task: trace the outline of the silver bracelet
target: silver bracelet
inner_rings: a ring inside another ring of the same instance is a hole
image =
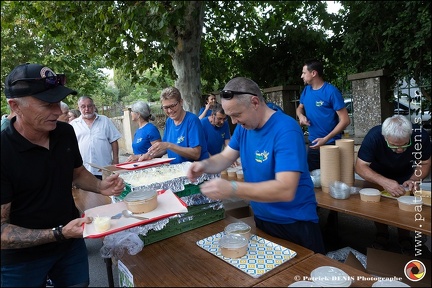
[[[232,189],[231,194],[232,192],[232,196],[236,196],[238,189],[238,185],[236,181],[230,181]]]

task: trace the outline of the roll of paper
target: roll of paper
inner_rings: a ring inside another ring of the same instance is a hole
[[[354,185],[354,139],[339,139],[335,141],[335,145],[339,147],[340,157],[340,181],[345,183],[350,186]]]
[[[330,184],[334,181],[340,181],[340,151],[339,147],[335,145],[325,145],[320,147],[320,161],[321,183],[322,191],[328,193],[330,192],[329,188]]]

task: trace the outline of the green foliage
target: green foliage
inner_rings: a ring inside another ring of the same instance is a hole
[[[327,14],[325,1],[205,1],[204,26],[199,57],[195,61],[199,66],[194,74],[186,74],[184,81],[195,83],[196,74],[201,81],[200,95],[221,89],[228,80],[236,76],[245,76],[254,79],[262,88],[283,85],[302,85],[301,69],[305,60],[311,58],[321,58],[325,63],[325,78],[345,92],[351,88],[346,75],[385,68],[395,78],[411,76],[422,86],[430,86],[431,72],[431,17],[430,3],[426,1],[342,1],[343,9],[339,15]],[[18,63],[31,62],[45,64],[58,72],[67,73],[69,86],[77,90],[79,94],[92,96],[98,106],[129,105],[139,99],[158,102],[161,89],[179,80],[173,65],[178,62],[179,52],[189,47],[187,41],[194,33],[186,20],[199,14],[194,8],[197,1],[1,1],[1,74],[2,80]],[[111,85],[102,73],[100,68],[113,68],[115,72]],[[76,106],[76,97],[68,96],[66,103]],[[2,94],[2,113],[6,113],[5,98]],[[430,99],[430,91],[424,89],[423,94]],[[330,28],[334,34],[327,34]]]
[[[342,49],[338,53],[339,59],[347,61],[356,73],[381,69],[386,69],[394,79],[413,77],[419,85],[431,78],[431,5],[429,1],[342,1],[343,5],[347,11],[342,20],[344,32],[341,38],[344,44]],[[430,93],[423,91],[423,95],[430,99]]]
[[[43,18],[36,19],[32,16],[37,14],[41,6],[45,5],[52,5],[53,2],[2,1],[1,10],[1,23],[2,27],[1,32],[1,67],[2,87],[1,108],[2,114],[8,113],[7,103],[4,94],[4,80],[11,70],[19,64],[28,62],[46,65],[58,73],[65,73],[68,81],[67,86],[77,90],[79,95],[75,96],[70,95],[64,101],[72,107],[76,106],[77,98],[83,94],[105,98],[107,97],[104,93],[106,85],[106,79],[99,69],[106,66],[103,57],[90,57],[81,51],[70,51],[66,45],[63,45],[62,34],[57,34],[51,35],[44,32],[47,27],[56,22],[50,22]],[[80,41],[77,39],[75,45],[79,45]]]

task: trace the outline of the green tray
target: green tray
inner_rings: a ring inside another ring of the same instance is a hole
[[[190,184],[186,184],[185,186],[184,184],[184,190],[179,191],[173,193],[176,195],[180,198],[182,197],[189,196],[196,194],[201,193],[200,190],[199,185]],[[125,187],[123,191],[119,196],[115,196],[116,202],[123,201],[126,196],[127,195],[131,192],[131,188],[130,184],[126,183],[125,182]]]
[[[188,207],[188,212],[184,214],[180,217],[175,217],[171,218],[164,228],[158,231],[152,230],[148,231],[146,235],[139,235],[145,246],[168,238],[206,225],[217,221],[225,218],[225,209],[221,208],[217,210],[213,210],[212,205],[205,204],[201,205],[192,206]]]
[[[201,193],[200,190],[199,185],[190,184],[186,184],[185,186],[184,184],[184,190],[173,193],[175,194],[179,197],[181,198],[182,197],[189,196]]]

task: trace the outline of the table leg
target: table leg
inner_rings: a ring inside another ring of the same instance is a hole
[[[108,287],[114,287],[114,283],[112,267],[112,259],[110,258],[104,258],[104,260],[106,264],[107,275],[108,281]]]

